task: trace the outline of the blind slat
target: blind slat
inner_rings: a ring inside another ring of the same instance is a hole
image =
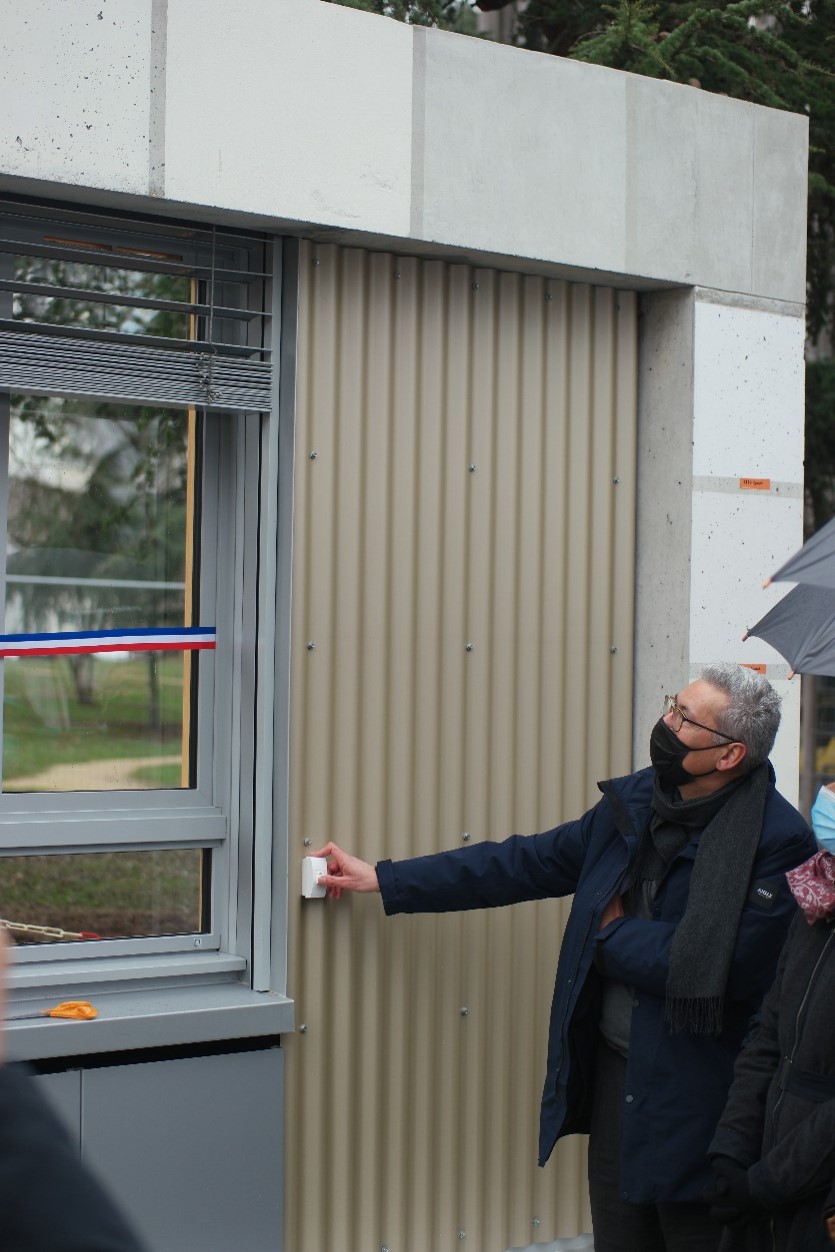
[[[270,366],[267,362],[234,360],[219,354],[178,352],[64,337],[0,331],[0,390],[31,394],[50,394],[106,400],[122,399],[129,401],[211,409],[245,409],[262,411],[270,408]]]

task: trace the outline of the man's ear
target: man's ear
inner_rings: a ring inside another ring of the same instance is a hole
[[[738,768],[742,763],[747,755],[747,749],[745,745],[735,741],[727,746],[718,760],[716,766],[717,770],[730,770]]]

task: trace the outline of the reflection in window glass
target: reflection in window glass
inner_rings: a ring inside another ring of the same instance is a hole
[[[194,464],[194,421],[186,411],[137,408],[87,401],[25,396],[12,397],[10,430],[5,634],[191,625],[191,507]],[[196,666],[187,653],[144,651],[7,659],[4,664],[3,778],[4,791],[66,791],[189,786],[189,678]]]
[[[99,265],[62,261],[41,257],[18,256],[13,258],[13,276],[23,284],[36,287],[46,285],[59,290],[61,294],[25,291],[15,292],[11,315],[18,321],[184,339],[192,338],[190,314],[185,310],[157,309],[131,304],[131,300],[190,303],[192,296],[192,279],[186,275],[158,274]],[[95,300],[95,294],[124,298],[124,304]],[[161,254],[162,259],[177,261],[180,257]],[[74,291],[89,293],[87,299],[75,295]]]
[[[0,913],[14,943],[76,942],[89,938],[117,938],[197,933],[204,929],[202,915],[202,849],[137,852],[91,853],[68,855],[0,858]]]

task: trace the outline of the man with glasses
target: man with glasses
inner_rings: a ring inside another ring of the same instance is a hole
[[[540,1125],[540,1165],[548,1159],[558,1137],[589,1131],[589,1179],[596,1252],[707,1252],[718,1247],[722,1232],[701,1197],[711,1180],[705,1155],[731,1083],[735,1055],[771,981],[794,906],[784,873],[810,857],[817,846],[805,821],[777,791],[769,758],[780,720],[779,697],[764,677],[735,664],[715,664],[677,695],[669,695],[650,737],[650,769],[598,784],[603,798],[582,817],[545,832],[372,867],[329,843],[318,855],[328,856],[328,874],[321,880],[334,899],[345,891],[381,891],[386,914],[462,910],[575,894],[558,961]]]

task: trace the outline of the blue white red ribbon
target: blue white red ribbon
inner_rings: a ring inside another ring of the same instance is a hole
[[[182,627],[173,629],[155,628],[129,629],[0,635],[0,657],[79,655],[89,653],[129,651],[180,651],[214,649],[216,645],[216,631],[214,627]]]

